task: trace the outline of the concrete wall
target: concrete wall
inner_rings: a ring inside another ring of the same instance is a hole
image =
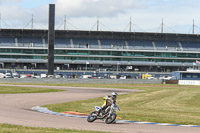
[[[24,79],[3,78],[1,80],[0,78],[0,83],[48,83],[65,84],[72,83],[81,84],[85,83],[86,85],[86,83],[93,84],[91,83],[98,84],[162,84],[162,80],[151,80],[135,79],[125,79],[127,80],[119,79],[49,79],[45,78],[41,79],[28,79],[24,78]]]

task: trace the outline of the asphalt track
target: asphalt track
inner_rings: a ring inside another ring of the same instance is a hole
[[[127,93],[133,90],[108,89],[102,88],[87,88],[69,87],[47,86],[21,85],[9,85],[12,86],[35,87],[44,88],[60,89],[64,89],[69,90],[64,92],[45,93],[23,94],[0,94],[0,123],[4,123],[11,124],[28,126],[35,127],[48,127],[57,128],[76,129],[83,130],[106,131],[112,132],[129,133],[200,133],[200,127],[191,127],[169,126],[154,125],[146,124],[128,123],[118,122],[115,124],[106,124],[100,120],[98,120],[92,123],[88,123],[86,119],[59,116],[41,113],[31,110],[32,107],[37,106],[41,106],[46,104],[50,104],[66,102],[94,98],[107,95],[114,91],[120,92],[118,94]]]

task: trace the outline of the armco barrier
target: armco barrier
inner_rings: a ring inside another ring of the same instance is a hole
[[[43,78],[37,79],[33,78],[27,79],[29,78],[2,78],[1,80],[0,78],[0,83],[55,83],[62,84],[73,83],[77,83],[82,84],[80,83],[91,84],[122,84],[162,84],[162,80],[152,80],[136,79],[53,79]]]

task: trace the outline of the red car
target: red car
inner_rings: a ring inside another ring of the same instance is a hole
[[[32,75],[31,74],[27,74],[26,77],[27,78],[32,78]]]
[[[97,78],[99,77],[96,76],[92,77],[92,79],[99,79]]]

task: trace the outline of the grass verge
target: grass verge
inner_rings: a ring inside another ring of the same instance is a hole
[[[54,89],[40,88],[23,87],[8,86],[0,86],[0,94],[10,94],[25,93],[41,93],[54,92],[58,92],[65,91],[67,90]]]
[[[129,89],[135,89],[144,90],[146,91],[137,92],[121,95],[118,98],[117,103],[121,110],[118,114],[118,116],[125,120],[144,121],[163,123],[186,124],[196,125],[200,125],[200,91],[199,86],[190,86],[168,85],[146,85],[148,84],[142,85],[121,84],[117,85],[98,85],[98,87],[116,88]],[[93,110],[93,106],[97,105],[101,106],[103,102],[103,98],[97,98],[95,99],[85,100],[59,104],[48,105],[44,106],[47,107],[51,110],[59,112],[68,111],[75,111],[83,113],[89,113]],[[88,85],[84,84],[84,88]],[[89,84],[88,87],[92,87]]]
[[[4,124],[0,124],[0,132],[3,133],[109,133],[107,132],[92,131],[82,130],[77,130],[63,129],[47,128],[42,128],[28,127],[22,126],[12,125]]]

